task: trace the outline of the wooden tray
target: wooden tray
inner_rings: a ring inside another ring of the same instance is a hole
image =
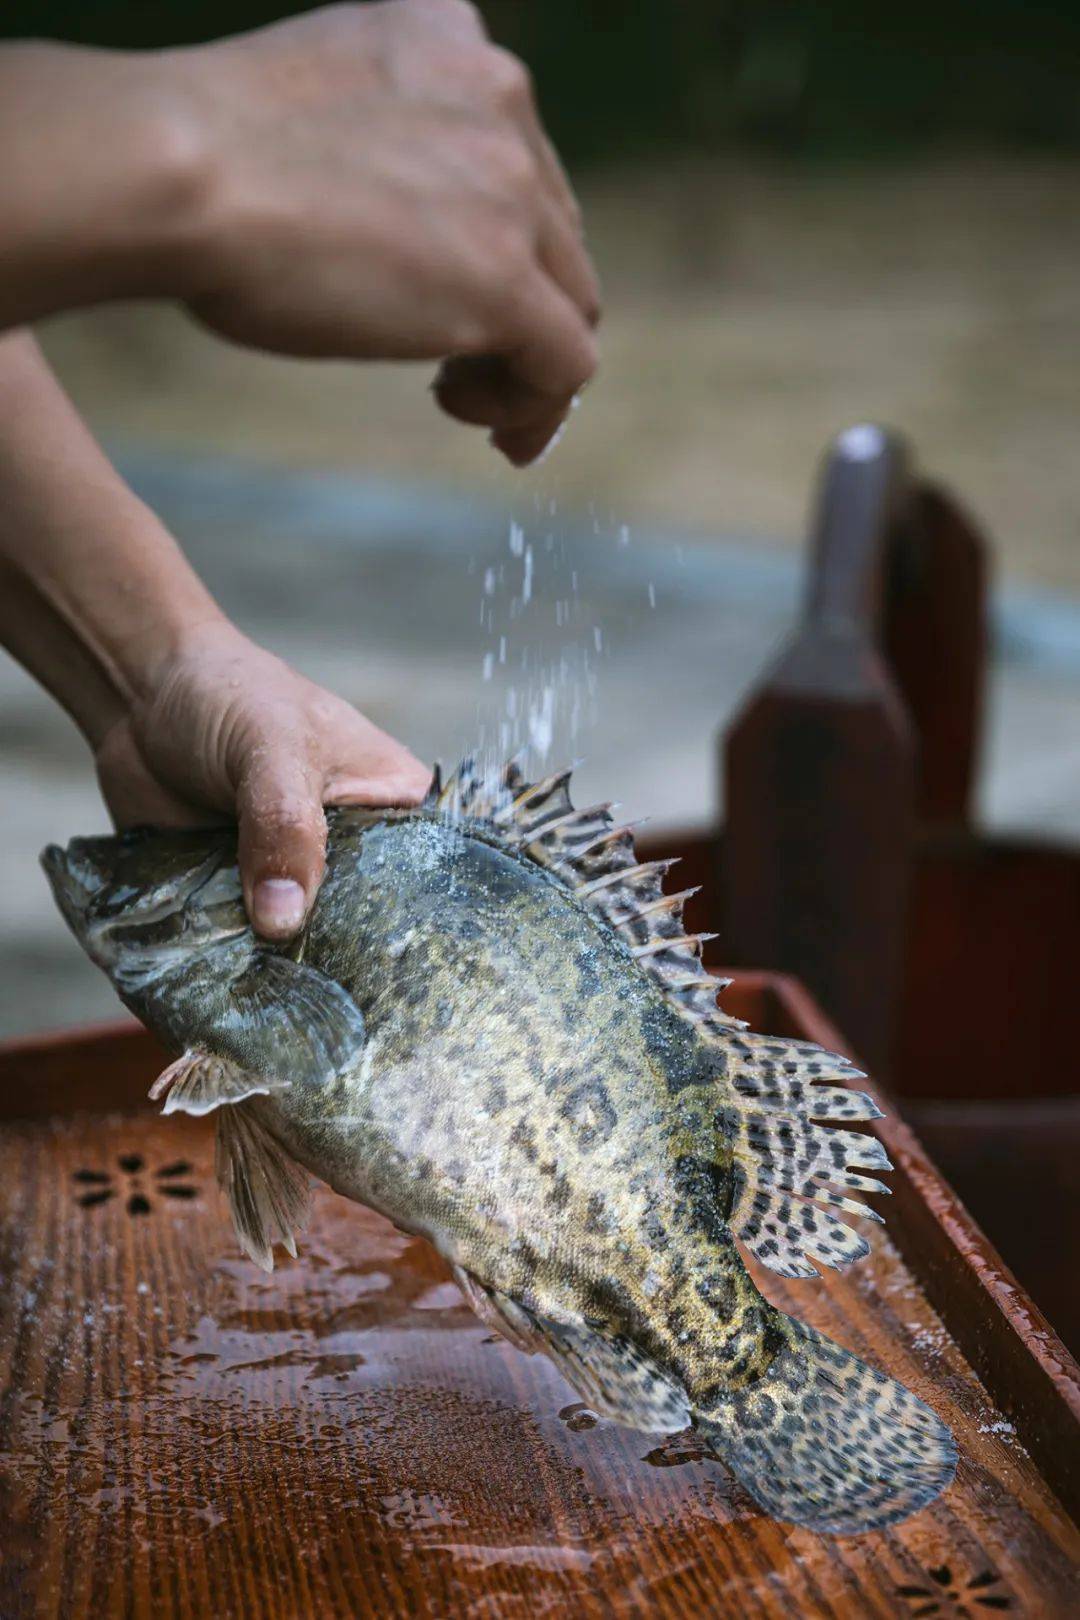
[[[147,1034],[128,1025],[0,1049],[0,1616],[105,1617],[477,1616],[487,1620],[604,1616],[1063,1616],[1077,1613],[1077,1369],[898,1121],[881,1127],[896,1166],[888,1239],[847,1276],[788,1286],[769,1278],[770,1296],[912,1386],[954,1426],[963,1459],[946,1498],[892,1531],[832,1541],[767,1520],[689,1434],[660,1443],[593,1418],[544,1358],[524,1358],[477,1323],[429,1247],[323,1191],[299,1257],[266,1278],[239,1255],[213,1182],[210,1122],[157,1116],[144,1097],[161,1058]],[[757,1027],[840,1043],[798,986],[777,976],[745,974],[725,1002]]]

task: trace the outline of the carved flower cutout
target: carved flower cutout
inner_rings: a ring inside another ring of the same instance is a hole
[[[127,1213],[133,1216],[148,1215],[153,1207],[152,1200],[157,1197],[186,1200],[197,1197],[197,1188],[190,1182],[193,1166],[185,1161],[176,1161],[150,1171],[139,1154],[123,1154],[117,1160],[118,1172],[84,1168],[74,1172],[73,1180],[86,1190],[77,1193],[77,1201],[83,1209],[98,1206],[118,1196],[125,1197]]]

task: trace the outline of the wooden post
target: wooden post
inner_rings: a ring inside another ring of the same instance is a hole
[[[915,799],[915,743],[906,708],[878,646],[889,534],[910,514],[911,490],[903,444],[880,428],[863,424],[838,436],[826,459],[815,528],[813,565],[801,624],[769,674],[730,727],[726,747],[726,815],[723,940],[728,959],[748,965],[768,964],[803,978],[864,1060],[879,1074],[888,1074],[902,971],[904,910],[910,875]]]
[[[989,546],[948,491],[922,481],[915,486],[904,517],[890,539],[881,639],[887,661],[917,735],[916,809],[921,828],[967,825],[980,741],[985,676]]]

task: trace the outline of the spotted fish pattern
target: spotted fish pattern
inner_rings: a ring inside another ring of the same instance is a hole
[[[480,1318],[523,1351],[549,1354],[580,1398],[618,1422],[659,1434],[694,1425],[768,1513],[823,1532],[849,1533],[889,1524],[932,1500],[951,1480],[956,1456],[948,1428],[910,1392],[767,1303],[745,1269],[739,1246],[785,1277],[806,1277],[864,1256],[868,1244],[848,1218],[880,1219],[852,1193],[887,1191],[876,1173],[890,1168],[880,1141],[855,1127],[880,1115],[848,1061],[804,1043],[753,1034],[717,1007],[718,981],[701,966],[702,936],[684,932],[681,895],[662,891],[669,862],[642,863],[607,805],[575,810],[567,772],[533,784],[512,764],[492,776],[467,761],[415,811],[331,810],[326,876],[302,937],[285,951],[254,939],[244,917],[231,832],[81,839],[42,857],[62,911],[129,1006],[180,1054],[154,1087],[167,1110],[217,1114],[218,1170],[244,1250],[269,1270],[277,1242],[294,1252],[313,1174],[436,1245]]]

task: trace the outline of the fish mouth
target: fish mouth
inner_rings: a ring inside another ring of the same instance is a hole
[[[208,886],[222,867],[225,851],[217,848],[151,892],[117,875],[118,855],[124,846],[139,842],[139,833],[116,837],[75,838],[64,848],[54,844],[42,851],[41,864],[63,917],[94,959],[98,961],[116,929],[141,929],[168,921]]]
[[[97,862],[80,858],[75,845],[91,842],[88,840],[74,840],[66,849],[54,844],[47,846],[39,859],[60,910],[69,924],[78,932],[80,923],[84,922],[92,900],[105,889],[108,881],[105,872]]]

